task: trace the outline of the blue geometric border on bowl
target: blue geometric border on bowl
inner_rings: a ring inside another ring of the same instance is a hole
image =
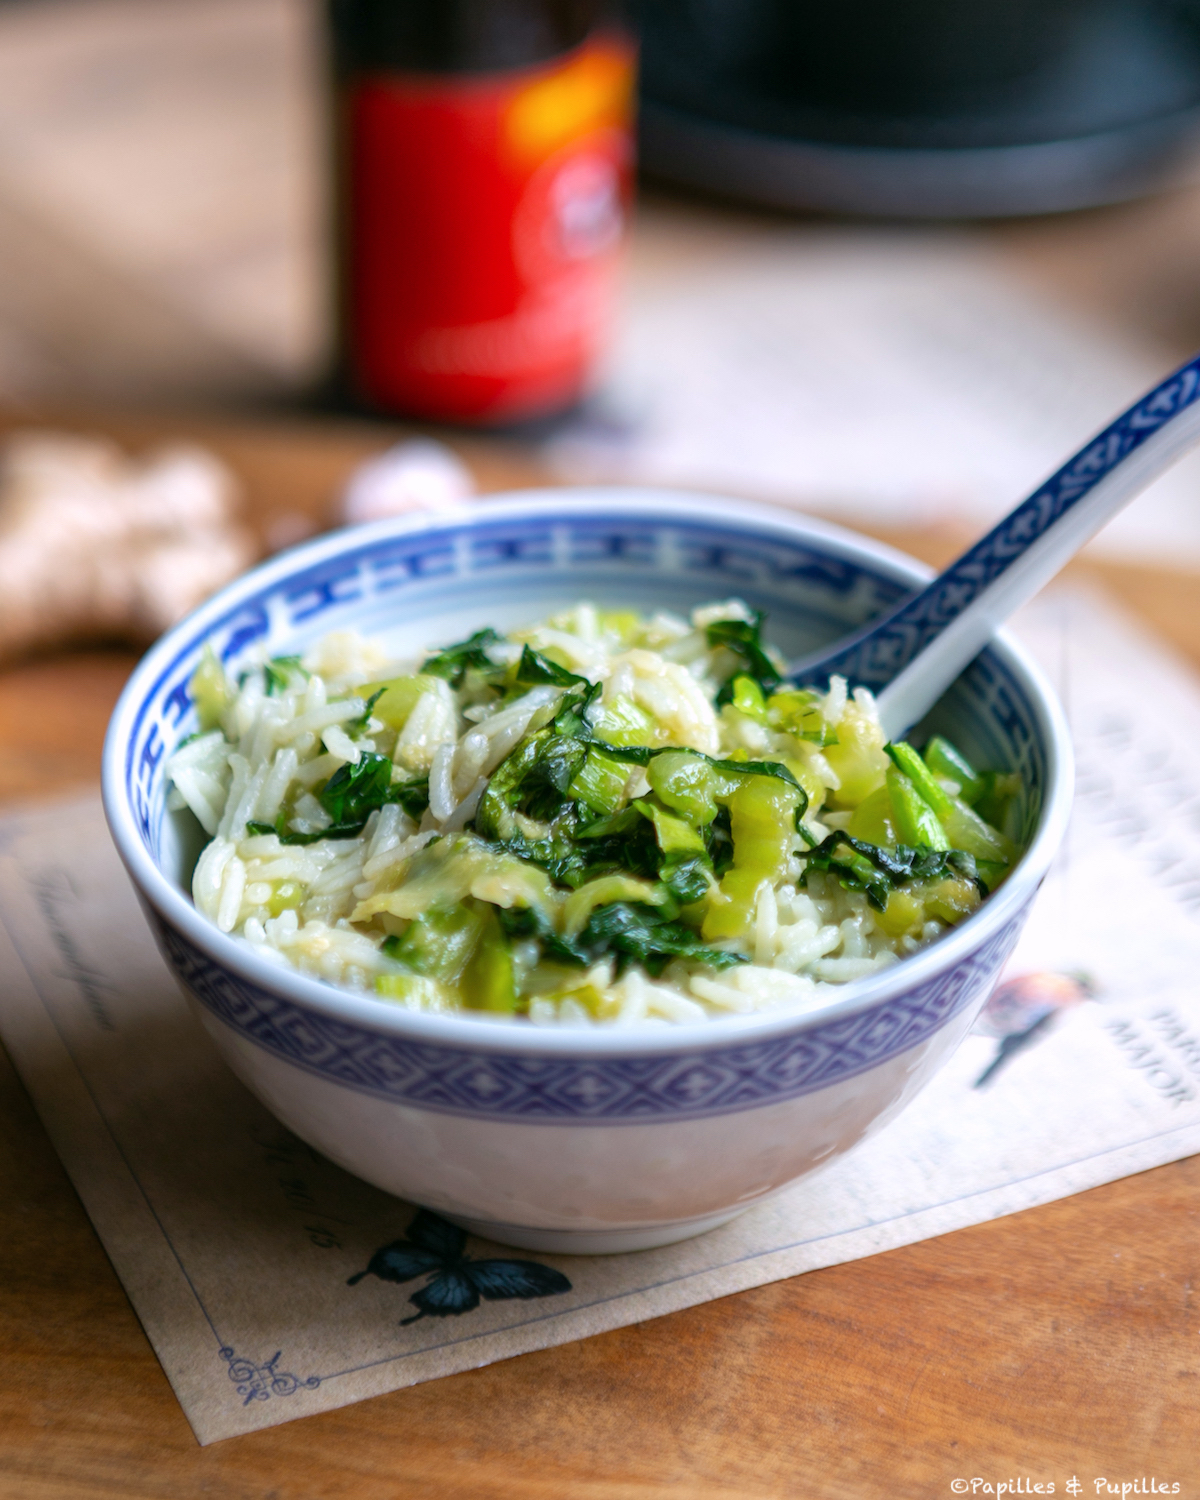
[[[219,1020],[251,1042],[298,1068],[355,1091],[441,1113],[508,1121],[572,1123],[634,1123],[660,1117],[693,1121],[793,1099],[862,1073],[919,1045],[984,994],[1014,947],[1028,911],[1028,903],[1003,928],[951,970],[876,1006],[781,1037],[722,1048],[716,1022],[713,1046],[677,1054],[636,1057],[563,1058],[419,1043],[328,1017],[231,974],[158,918],[156,923],[165,954],[188,989]]]
[[[271,583],[188,640],[162,670],[135,717],[125,764],[125,787],[144,845],[158,858],[155,805],[161,793],[161,768],[167,749],[192,727],[190,680],[204,643],[211,641],[222,661],[233,668],[247,651],[279,633],[310,632],[338,607],[395,595],[399,590],[445,586],[448,580],[550,569],[630,569],[664,567],[673,574],[708,577],[716,591],[809,583],[835,596],[861,595],[868,614],[877,613],[910,591],[904,584],[853,559],[842,559],[805,540],[783,537],[751,538],[742,530],[681,517],[583,516],[548,509],[536,518],[470,518],[415,536],[374,539]]]
[[[166,752],[195,724],[189,682],[204,643],[211,640],[221,659],[233,668],[252,646],[297,633],[317,632],[339,606],[396,595],[397,590],[444,588],[446,581],[549,568],[633,570],[656,567],[674,575],[704,579],[714,594],[737,592],[768,597],[782,588],[810,587],[855,608],[858,619],[873,617],[911,593],[911,586],[858,559],[841,557],[814,541],[777,535],[749,537],[744,530],[675,515],[582,516],[548,509],[536,518],[470,519],[416,536],[375,539],[274,581],[189,638],[164,667],[137,710],[124,763],[125,790],[144,846],[157,860]],[[1044,768],[1029,727],[1034,714],[1020,686],[997,654],[986,650],[962,679],[962,686],[1002,747],[993,762],[1021,772],[1035,800],[1042,786]]]

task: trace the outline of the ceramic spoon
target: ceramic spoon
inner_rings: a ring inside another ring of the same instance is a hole
[[[984,537],[920,591],[849,636],[792,664],[788,675],[800,684],[823,685],[835,673],[875,691],[885,734],[894,740],[920,720],[985,645],[998,625],[1039,590],[1112,517],[1200,439],[1200,355],[1133,404]]]

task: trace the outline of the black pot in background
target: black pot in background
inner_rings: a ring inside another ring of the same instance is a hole
[[[983,215],[1047,211],[1130,197],[1175,175],[1200,137],[1200,0],[782,0],[640,0],[636,7],[643,39],[643,160],[650,173],[776,206],[919,216]]]

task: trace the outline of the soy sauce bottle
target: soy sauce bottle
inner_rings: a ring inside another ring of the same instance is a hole
[[[547,416],[576,403],[606,339],[629,199],[634,48],[611,4],[601,0],[330,0],[339,191],[340,358],[343,381],[356,399],[377,410],[456,422],[504,424]]]

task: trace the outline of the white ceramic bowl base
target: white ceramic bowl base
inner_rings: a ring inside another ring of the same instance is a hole
[[[135,673],[114,715],[105,757],[105,799],[111,827],[163,950],[203,1026],[240,1078],[296,1135],[362,1178],[498,1241],[554,1253],[591,1253],[649,1248],[706,1231],[832,1161],[900,1111],[960,1042],[995,982],[1065,828],[1073,777],[1062,713],[1034,667],[1001,635],[957,682],[928,719],[980,763],[1022,771],[1021,835],[1029,849],[1004,885],[961,927],[897,966],[832,993],[829,1005],[808,1014],[770,1012],[678,1027],[547,1027],[409,1012],[271,962],[201,918],[186,892],[198,841],[189,817],[165,811],[165,753],[196,725],[187,682],[206,642],[236,671],[259,652],[294,653],[330,629],[359,628],[414,654],[489,623],[504,627],[587,597],[603,605],[682,609],[735,594],[770,612],[769,636],[790,654],[837,636],[894,602],[923,578],[923,569],[887,549],[800,517],[710,497],[604,490],[543,492],[494,500],[454,515],[389,522],[329,536],[276,559],[228,588],[158,643]]]
[[[992,986],[981,983],[977,1000],[928,1040],[869,1072],[799,1098],[757,1110],[673,1123],[627,1124],[611,1128],[484,1121],[405,1108],[300,1073],[221,1023],[185,989],[193,1011],[235,1073],[283,1123],[330,1159],[388,1192],[430,1208],[481,1237],[548,1253],[610,1253],[659,1247],[712,1229],[832,1161],[899,1114],[961,1041]]]

